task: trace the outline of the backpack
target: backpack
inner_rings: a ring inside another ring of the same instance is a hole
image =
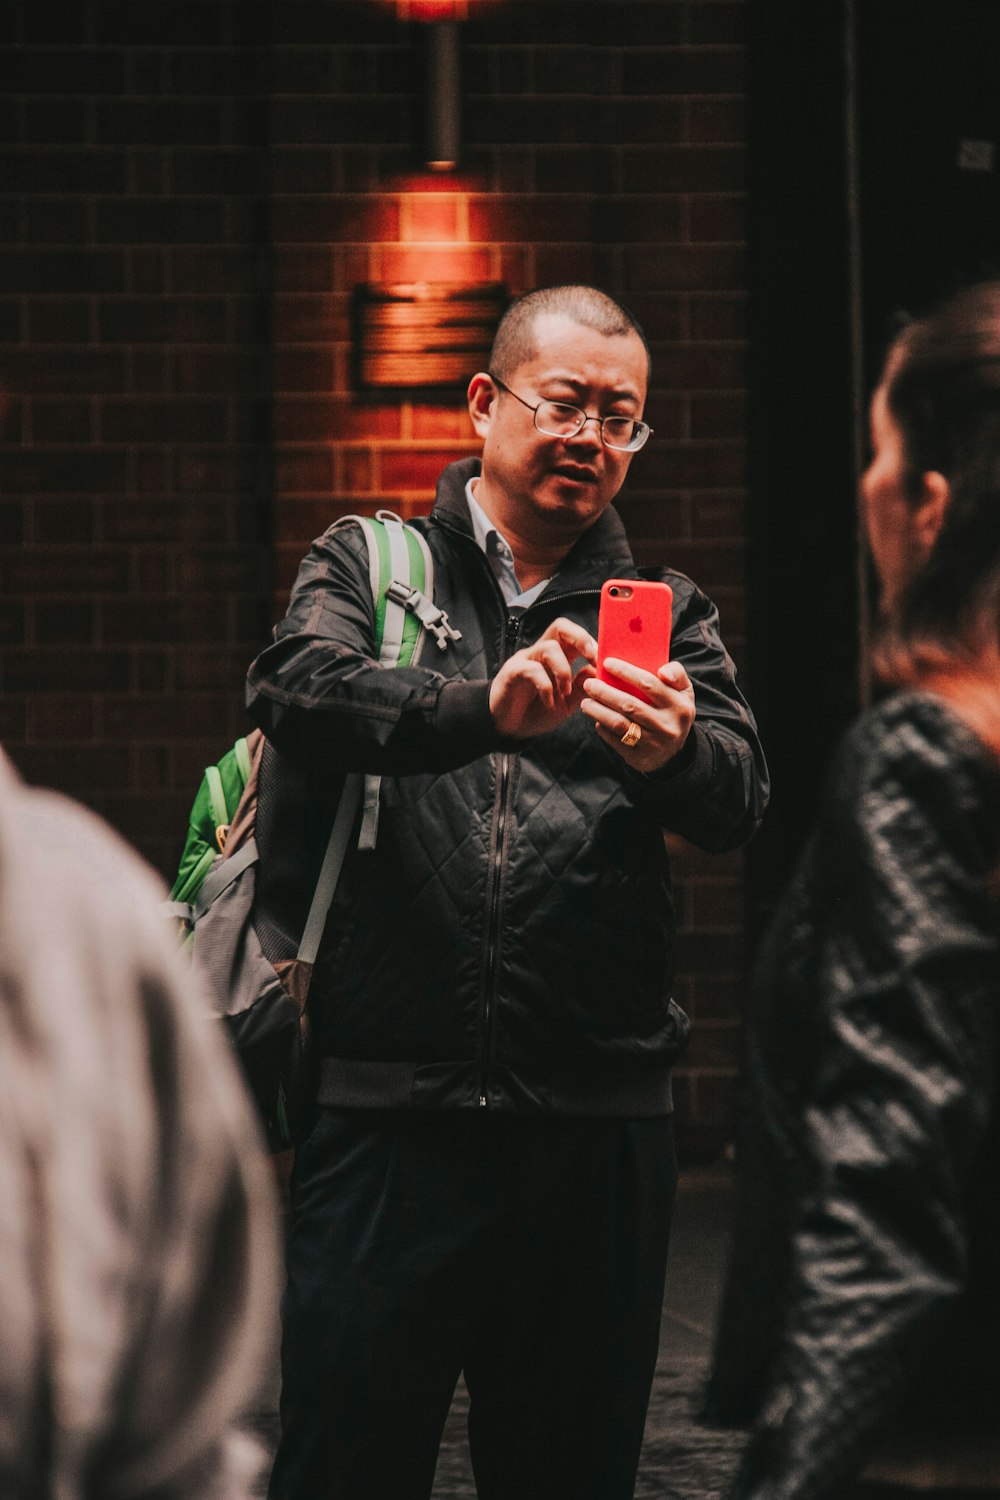
[[[303,917],[301,901],[294,917],[270,921],[257,896],[265,874],[258,845],[258,815],[269,792],[277,806],[292,785],[301,804],[301,773],[288,766],[257,729],[206,770],[192,806],[186,843],[164,913],[181,922],[182,942],[207,978],[212,1010],[226,1025],[273,1151],[292,1145],[315,1084],[307,1000],[313,967],[348,848],[372,849],[377,839],[380,776],[347,773],[337,800],[329,805],[330,823]],[[462,635],[433,603],[433,563],[424,538],[390,512],[379,511],[375,520],[345,516],[332,530],[350,521],[360,523],[367,543],[379,665],[386,667],[415,663],[428,633],[442,651]],[[306,861],[292,858],[298,875]]]
[[[169,913],[183,923],[183,947],[189,951],[193,942],[192,907],[212,864],[224,850],[230,826],[251,775],[260,731],[254,731],[251,736],[239,739],[217,764],[206,768],[189,816],[188,832],[175,880],[169,895]]]

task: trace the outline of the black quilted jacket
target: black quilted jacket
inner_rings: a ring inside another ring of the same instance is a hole
[[[669,1071],[686,1038],[687,1020],[670,998],[675,924],[663,830],[669,828],[709,850],[731,849],[753,834],[766,804],[766,770],[752,719],[717,631],[715,606],[682,574],[661,573],[674,587],[674,652],[696,685],[697,721],[682,755],[656,777],[634,774],[604,745],[581,713],[550,734],[514,744],[500,741],[488,710],[489,683],[505,657],[563,613],[596,633],[599,588],[606,577],[637,574],[619,518],[610,510],[577,543],[543,596],[519,618],[512,618],[472,530],[464,489],[479,463],[470,459],[444,470],[433,515],[420,523],[435,560],[435,599],[463,634],[445,653],[426,643],[418,667],[382,669],[373,664],[373,604],[361,529],[341,528],[316,541],[301,567],[286,619],[249,673],[248,700],[252,715],[281,753],[306,769],[317,797],[348,769],[383,774],[376,849],[355,854],[339,884],[310,995],[323,1060],[320,1099],[345,1106],[490,1107],[592,1114],[653,1115],[670,1110]]]
[[[1000,768],[941,700],[914,692],[889,699],[857,723],[836,759],[813,837],[756,968],[749,1019],[749,1120],[743,1145],[733,1254],[719,1329],[708,1414],[722,1420],[757,1423],[734,1494],[741,1500],[839,1500],[867,1460],[880,1478],[925,1483],[937,1472],[942,1486],[1000,1488],[1000,1176],[997,1104],[1000,1007]]]

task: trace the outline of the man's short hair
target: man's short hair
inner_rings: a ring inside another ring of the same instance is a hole
[[[638,335],[650,361],[649,345],[641,327],[630,312],[607,294],[592,286],[581,284],[563,284],[533,290],[516,299],[506,311],[497,329],[490,356],[489,370],[505,381],[522,365],[538,353],[534,332],[535,320],[544,313],[560,313],[606,337]]]

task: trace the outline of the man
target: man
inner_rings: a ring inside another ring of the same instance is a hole
[[[598,592],[605,578],[639,576],[612,503],[645,437],[648,348],[630,315],[596,289],[570,286],[530,293],[505,314],[487,372],[473,377],[467,400],[484,455],[446,468],[424,533],[435,560],[435,598],[462,639],[407,670],[373,665],[373,608],[364,543],[357,528],[338,528],[318,541],[302,565],[286,620],[249,674],[250,710],[274,742],[322,781],[348,769],[383,775],[377,847],[355,858],[339,889],[314,975],[312,1003],[321,1060],[318,1119],[298,1153],[283,1345],[282,1438],[271,1482],[271,1500],[429,1496],[443,1424],[460,1371],[470,1391],[470,1444],[479,1495],[486,1500],[619,1500],[632,1495],[656,1355],[675,1174],[669,1076],[688,1024],[669,996],[674,926],[662,829],[669,828],[712,850],[734,847],[752,834],[766,803],[766,773],[752,720],[717,632],[715,609],[685,576],[663,570],[674,589],[674,658],[655,675],[613,665],[650,703],[595,679]]]
[[[113,1496],[134,1500],[250,1500],[259,1463],[255,1445],[232,1429],[256,1392],[272,1345],[277,1283],[277,1212],[269,1166],[225,1040],[209,1020],[193,975],[180,961],[158,907],[164,892],[135,855],[94,816],[62,798],[25,787],[0,754],[0,1361],[0,1494],[6,1497]]]

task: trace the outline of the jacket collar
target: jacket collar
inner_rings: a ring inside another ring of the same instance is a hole
[[[570,550],[545,592],[545,597],[578,589],[599,588],[608,577],[635,575],[636,567],[621,519],[613,505],[607,508],[597,522],[581,535]],[[464,489],[469,479],[481,473],[481,461],[470,457],[448,465],[439,477],[433,517],[449,528],[475,539]]]

